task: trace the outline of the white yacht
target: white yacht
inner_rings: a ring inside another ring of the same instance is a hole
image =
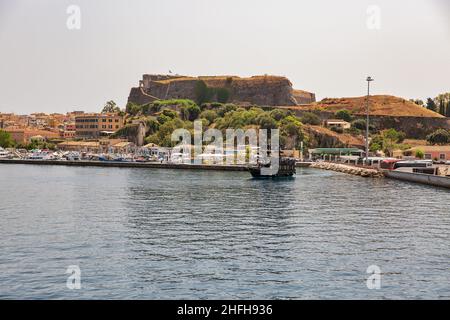
[[[0,148],[0,159],[4,159],[11,158],[12,154],[8,151],[1,147]]]

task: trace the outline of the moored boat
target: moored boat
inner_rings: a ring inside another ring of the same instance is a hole
[[[269,178],[288,177],[292,177],[296,172],[296,160],[291,158],[279,158],[279,163],[278,170],[274,171],[271,167],[271,163],[259,163],[254,166],[247,167],[249,171],[254,178]]]

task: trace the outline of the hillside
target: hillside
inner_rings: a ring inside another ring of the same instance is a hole
[[[443,116],[435,112],[429,110],[405,99],[398,97],[387,95],[375,95],[370,97],[370,115],[397,116],[430,117],[442,118]],[[330,111],[334,112],[342,109],[346,109],[353,112],[355,114],[365,114],[366,110],[366,96],[361,97],[333,98],[326,98],[318,102],[311,105],[315,109],[321,109],[325,111]]]
[[[314,144],[323,147],[364,147],[364,141],[361,137],[352,135],[347,133],[343,133],[339,134],[327,128],[321,126],[313,125],[305,125],[305,129],[309,132],[310,136],[314,136]]]

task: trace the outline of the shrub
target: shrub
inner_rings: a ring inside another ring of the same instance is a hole
[[[220,117],[224,117],[224,115],[228,112],[237,110],[237,106],[233,104],[226,104],[217,111],[217,113]]]
[[[352,118],[351,113],[350,111],[343,109],[344,110],[340,110],[335,113],[335,117],[338,119],[341,119],[348,122],[351,122]]]
[[[369,149],[371,152],[375,152],[381,150],[382,150],[382,145],[378,142],[371,142]]]
[[[314,125],[318,125],[321,123],[320,119],[316,114],[309,112],[308,112],[304,114],[303,115],[300,119],[302,123]]]
[[[270,116],[276,120],[277,121],[279,121],[286,116],[286,112],[280,109],[275,109],[270,112]]]
[[[187,120],[192,121],[193,121],[198,118],[199,114],[200,116],[201,108],[196,105],[191,105],[187,107],[186,110],[188,114]]]
[[[426,141],[432,145],[438,144],[440,145],[444,145],[448,143],[450,143],[450,132],[444,129],[439,129],[428,135],[427,134]]]
[[[154,119],[149,118],[147,119],[146,120],[147,130],[147,134],[152,134],[158,131],[159,127],[159,122]]]
[[[417,151],[416,149],[415,156],[415,157],[419,159],[423,159],[424,157],[424,152],[422,150],[418,149]]]
[[[6,148],[11,147],[14,145],[14,141],[11,136],[11,134],[5,131],[1,130],[0,131],[0,145],[2,148]]]
[[[363,119],[357,119],[355,120],[351,123],[351,127],[361,130],[366,130],[366,121]]]
[[[331,130],[337,133],[343,133],[344,131],[342,127],[340,126],[331,126],[330,129]]]
[[[217,112],[216,112],[213,110],[205,110],[200,114],[200,118],[205,119],[206,119],[210,122],[208,123],[213,123],[216,118],[218,117]]]
[[[277,128],[277,124],[275,120],[269,114],[265,113],[258,116],[257,121],[261,129],[272,129]]]

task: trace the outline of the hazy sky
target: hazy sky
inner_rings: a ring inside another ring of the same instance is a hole
[[[0,112],[30,113],[39,111],[64,113],[73,110],[99,111],[106,100],[115,100],[121,107],[125,106],[130,87],[137,85],[143,73],[163,73],[172,72],[187,75],[211,75],[224,74],[246,76],[261,74],[286,75],[296,88],[315,92],[318,99],[326,97],[359,96],[366,93],[365,76],[372,75],[375,79],[372,93],[377,94],[389,94],[410,98],[423,98],[450,91],[450,0],[346,0],[342,1],[328,0],[305,1],[295,0],[115,0],[0,0]],[[66,11],[69,5],[78,5],[81,11],[81,29],[69,30],[66,24],[69,15]]]

